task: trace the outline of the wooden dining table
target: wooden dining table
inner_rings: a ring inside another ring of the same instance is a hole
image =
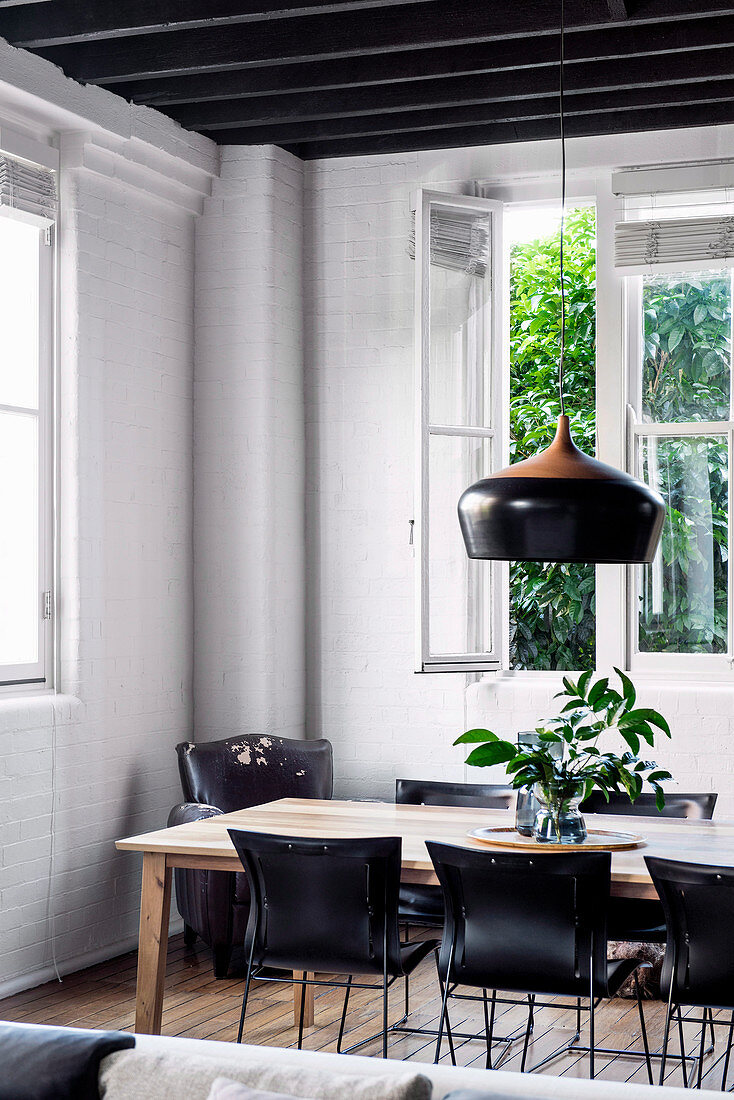
[[[177,868],[236,871],[242,868],[227,832],[228,828],[299,837],[333,838],[399,836],[402,840],[402,880],[408,882],[437,883],[425,843],[427,839],[474,848],[485,846],[467,834],[477,827],[508,825],[509,810],[406,805],[378,802],[287,798],[223,815],[119,840],[117,849],[143,853],[135,1032],[159,1035],[161,1027],[169,921],[172,869]],[[642,847],[612,853],[612,895],[651,899],[657,896],[644,862],[644,854],[734,867],[734,822],[594,815],[587,817],[588,828],[637,833],[644,839]],[[313,1024],[313,987],[294,983],[294,1014],[297,1021],[301,997],[307,998],[304,1013],[306,1027]],[[553,859],[552,846],[537,845],[536,852]]]

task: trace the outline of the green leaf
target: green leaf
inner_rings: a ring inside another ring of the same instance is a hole
[[[453,743],[455,745],[471,743],[494,741],[499,740],[498,736],[492,732],[485,729],[476,728],[468,731],[458,737]]]
[[[476,747],[468,756],[466,762],[469,765],[481,767],[490,766],[511,761],[516,755],[517,747],[509,742],[500,740]]]
[[[595,682],[588,694],[587,700],[590,706],[594,707],[604,694],[608,685],[608,676]]]
[[[640,741],[636,734],[630,729],[620,729],[620,733],[634,754],[637,755],[640,749]]]
[[[635,725],[636,723],[643,722],[651,723],[660,729],[670,738],[671,734],[670,728],[666,720],[656,710],[649,708],[637,708],[639,709],[629,711],[620,721],[619,725],[626,724]]]
[[[623,696],[626,703],[629,708],[633,708],[636,700],[636,691],[630,678],[623,672],[615,666],[614,671],[618,676],[622,684]]]

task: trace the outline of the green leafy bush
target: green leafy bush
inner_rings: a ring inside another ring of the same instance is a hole
[[[536,454],[551,442],[560,410],[558,387],[561,317],[560,272],[560,233],[513,247],[511,254],[510,306],[510,460],[516,462]],[[595,579],[593,566],[533,563],[513,563],[510,568],[510,656],[513,669],[578,670],[593,669],[595,662]],[[568,211],[564,239],[564,259],[567,314],[565,369],[568,411],[575,442],[592,455],[595,448],[595,210],[591,206]]]
[[[652,454],[653,440],[642,451],[648,468],[654,460],[660,486],[669,507],[661,542],[661,568],[647,567],[643,574],[639,644],[643,652],[726,652],[727,645],[728,479],[728,450],[725,436],[662,438]],[[644,343],[642,410],[644,419],[659,423],[729,420],[731,333],[731,280],[728,272],[698,275],[646,277],[643,285]]]

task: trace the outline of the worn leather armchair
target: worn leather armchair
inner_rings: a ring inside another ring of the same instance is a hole
[[[269,736],[243,735],[198,745],[187,741],[176,746],[184,801],[171,810],[168,826],[183,824],[287,797],[329,799],[333,794],[333,756],[331,743],[324,739],[306,741]],[[213,949],[215,977],[226,977],[234,944],[243,944],[250,903],[249,887],[245,873],[176,869],[174,873],[177,906],[185,924],[185,941],[190,944],[199,936]]]

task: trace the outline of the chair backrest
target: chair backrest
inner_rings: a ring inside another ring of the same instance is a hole
[[[667,942],[661,977],[662,995],[667,999],[673,977],[673,1003],[734,1008],[734,936],[734,868],[682,862],[646,855],[645,860],[665,913],[667,932]]]
[[[329,799],[332,795],[333,781],[333,757],[331,743],[327,740],[299,740],[272,736],[243,735],[213,742],[183,743],[176,746],[184,798],[188,801],[214,805],[226,813],[286,797]]]
[[[382,974],[386,952],[388,973],[401,973],[398,919],[398,903],[401,862],[401,838],[320,839],[279,836],[236,830],[227,830],[249,878],[252,902],[245,940],[245,958],[254,950],[254,963],[284,969],[361,974]]]
[[[495,784],[472,784],[468,783],[398,779],[396,783],[395,803],[420,805],[460,806],[509,809],[516,793],[507,785]]]
[[[425,841],[443,890],[446,918],[440,956],[442,974],[449,963],[451,944],[455,943],[451,981],[475,986],[527,992],[589,995],[593,958],[594,988],[599,996],[606,991],[606,913],[610,889],[610,852],[564,853],[504,853],[478,850]]]
[[[642,792],[633,804],[626,793],[610,794],[608,804],[601,791],[595,790],[583,803],[580,807],[583,813],[595,813],[632,816],[657,816],[706,820],[712,819],[718,795],[714,793],[684,793],[673,791],[665,792],[665,805],[663,811],[657,811],[654,792]]]

